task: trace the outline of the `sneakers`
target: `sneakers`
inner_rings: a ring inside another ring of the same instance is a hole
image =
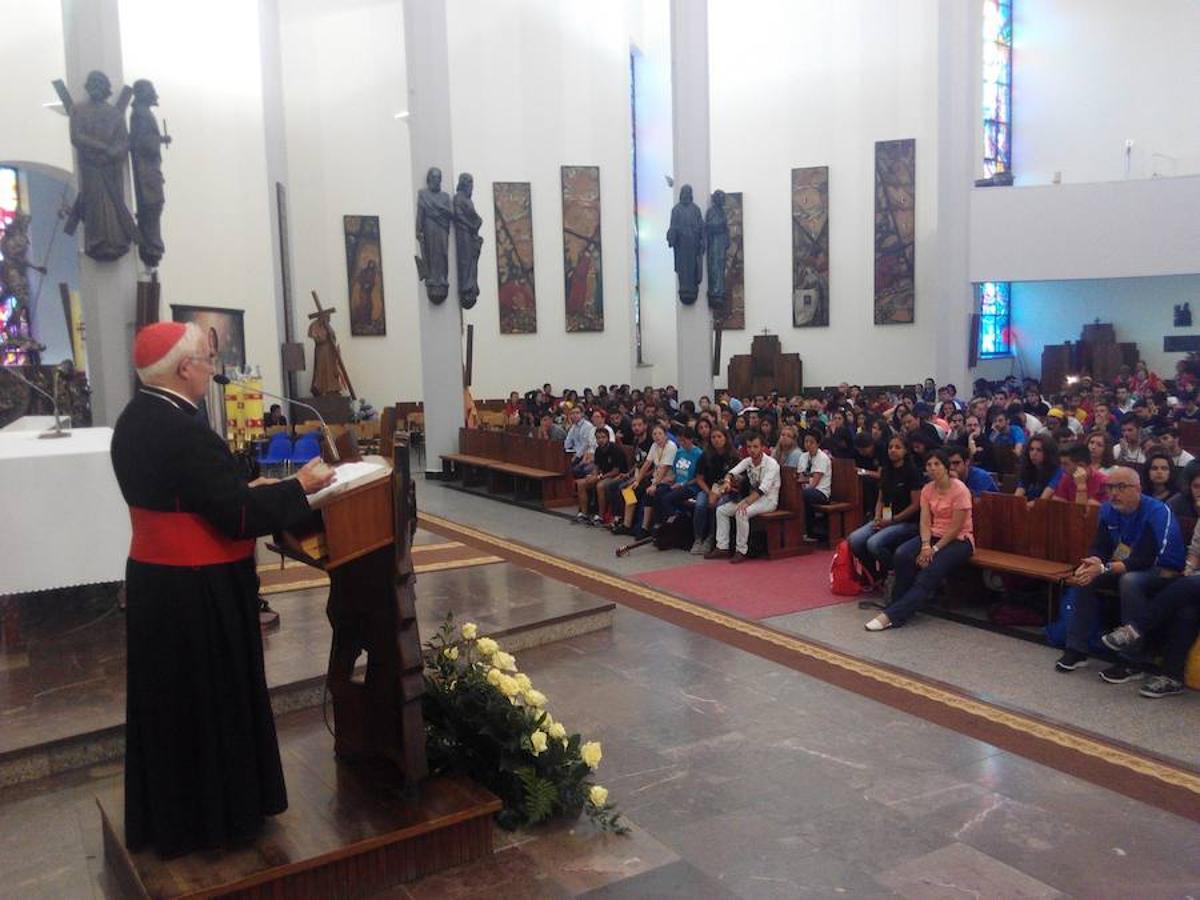
[[[1154,699],[1159,698],[1180,695],[1184,692],[1184,686],[1182,682],[1169,676],[1163,675],[1157,675],[1149,680],[1139,691],[1140,696]]]
[[[575,524],[583,524],[589,522],[588,518],[586,514],[582,512],[578,512],[573,520]]]
[[[596,514],[591,517],[590,524],[593,526],[599,527],[604,525],[604,521],[599,514]]]
[[[747,562],[748,558],[747,554],[741,553],[740,552],[734,554],[729,560],[731,564],[737,564]]]
[[[706,552],[704,549],[704,540],[697,538],[694,542],[689,552],[693,555],[702,555]]]
[[[1141,646],[1142,638],[1132,625],[1125,624],[1101,637],[1102,643],[1110,649],[1118,653],[1128,653],[1137,651]]]
[[[866,631],[877,632],[890,629],[894,627],[894,623],[890,620],[886,613],[881,613],[863,625]]]
[[[1117,663],[1102,670],[1099,674],[1101,679],[1110,684],[1122,684],[1145,677],[1145,672],[1123,663]]]
[[[619,522],[612,527],[612,535],[620,536],[631,535],[633,532],[625,526],[623,522]]]
[[[731,551],[727,549],[718,548],[714,546],[714,548],[706,553],[705,553],[704,558],[709,560],[718,559],[726,559],[730,557]]]
[[[1072,650],[1068,648],[1055,663],[1055,669],[1060,672],[1071,672],[1078,668],[1086,667],[1088,659],[1087,654]]]

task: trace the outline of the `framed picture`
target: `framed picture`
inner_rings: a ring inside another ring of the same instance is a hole
[[[244,311],[240,310],[201,306],[171,305],[173,321],[197,324],[209,337],[210,345],[214,345],[223,369],[240,369],[246,366],[244,323]]]
[[[346,214],[343,218],[344,224],[351,331],[352,336],[386,335],[386,324],[379,216]]]

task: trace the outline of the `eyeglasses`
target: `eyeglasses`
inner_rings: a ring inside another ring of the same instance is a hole
[[[1136,490],[1140,490],[1140,485],[1117,482],[1117,483],[1110,482],[1107,486],[1110,492],[1114,492],[1127,489]]]

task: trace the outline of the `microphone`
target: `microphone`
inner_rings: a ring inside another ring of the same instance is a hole
[[[321,424],[324,434],[329,445],[334,463],[341,460],[333,436],[320,411],[311,405],[264,390],[260,388],[255,388],[261,393],[272,398],[281,400],[286,403],[304,408],[314,413]],[[218,384],[224,386],[231,384],[245,385],[245,381],[241,379],[232,379],[223,374],[214,374],[213,381]]]
[[[70,430],[64,430],[64,428],[56,397],[20,374],[15,368],[5,366],[0,368],[30,388],[51,401],[55,420],[54,426],[48,430],[38,435],[39,439],[45,439],[66,438],[71,436]],[[57,367],[55,371],[54,383],[57,387],[59,370]]]

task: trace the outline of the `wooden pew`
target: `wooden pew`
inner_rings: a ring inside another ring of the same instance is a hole
[[[570,458],[565,452],[563,442],[546,440],[511,432],[460,428],[459,453],[441,455],[443,470],[449,477],[461,476],[465,486],[486,484],[488,492],[494,494],[512,493],[516,499],[532,498],[538,500],[546,507],[569,506],[575,502],[574,481],[570,474]]]
[[[1200,422],[1186,421],[1181,421],[1178,423],[1179,433],[1179,442],[1182,447],[1190,452],[1194,455],[1200,456]]]
[[[815,505],[815,509],[826,514],[828,522],[828,538],[830,547],[833,548],[862,522],[862,487],[860,478],[857,473],[857,463],[852,459],[843,459],[833,458],[832,463],[832,476],[830,503]]]
[[[1058,585],[1075,569],[1092,541],[1098,524],[1099,506],[1085,506],[1057,499],[1037,500],[1031,510],[1026,498],[996,493],[984,493],[974,500],[973,521],[976,547],[970,561],[973,566],[1030,578]]]
[[[810,549],[803,540],[805,527],[804,503],[800,486],[796,478],[796,469],[792,467],[782,467],[778,508],[774,511],[751,518],[751,534],[761,530],[766,536],[766,555],[768,559],[778,559],[807,553]]]

